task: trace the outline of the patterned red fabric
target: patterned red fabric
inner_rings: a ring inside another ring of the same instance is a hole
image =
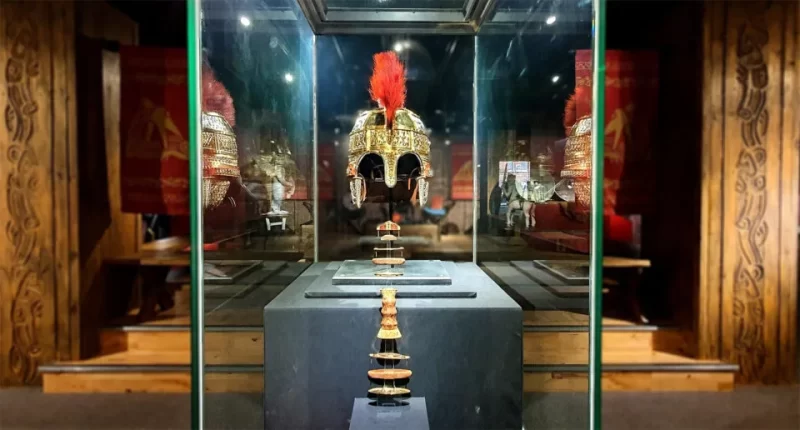
[[[472,143],[455,143],[451,145],[451,197],[454,200],[473,200],[473,168],[472,164],[473,152],[473,147]]]
[[[233,100],[226,88],[220,82],[216,80],[213,72],[207,64],[203,64],[202,73],[202,110],[205,112],[214,112],[218,113],[224,117],[231,127],[235,127],[235,110]]]
[[[572,94],[566,103],[564,118],[563,124],[565,129],[565,134],[569,135],[570,130],[577,120],[577,106],[576,104],[577,92]]]
[[[651,205],[653,180],[651,158],[651,133],[655,128],[658,92],[658,57],[656,52],[646,51],[624,51],[606,50],[605,113],[604,211],[607,215],[622,214],[640,214],[646,212]],[[576,114],[578,118],[591,114],[592,91],[592,52],[588,50],[576,51]]]
[[[126,212],[178,215],[189,215],[188,120],[186,76],[187,72],[186,51],[182,49],[129,46],[121,46],[120,51],[120,101],[121,175],[122,210]]]

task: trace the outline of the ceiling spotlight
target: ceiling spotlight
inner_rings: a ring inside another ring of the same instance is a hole
[[[290,73],[286,73],[284,76],[284,80],[288,83],[289,83],[293,82],[294,78],[294,76]]]
[[[552,15],[548,17],[545,22],[546,22],[547,25],[551,25],[555,23],[557,18],[556,17],[555,15]]]
[[[551,79],[551,82],[555,84],[556,83],[560,80],[560,76],[558,75],[553,75]]]
[[[444,144],[447,146],[448,146],[452,143],[451,142],[448,138],[448,140],[444,140]]]
[[[398,53],[402,51],[404,48],[403,44],[399,42],[396,42],[393,47],[394,51],[398,52]]]
[[[241,16],[240,16],[239,20],[242,26],[247,27],[248,27],[251,25],[251,21],[249,17],[243,15]]]

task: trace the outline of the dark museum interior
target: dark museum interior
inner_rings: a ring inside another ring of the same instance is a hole
[[[0,2],[0,63],[5,69],[0,90],[5,125],[0,131],[0,372],[0,428],[19,429],[613,429],[800,429],[798,253],[800,218],[800,3],[792,0],[45,0]]]

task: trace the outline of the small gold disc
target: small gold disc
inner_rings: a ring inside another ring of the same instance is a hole
[[[394,352],[380,352],[378,353],[371,353],[370,356],[371,358],[391,360],[408,360],[411,356],[401,354]]]
[[[404,258],[394,257],[377,257],[372,259],[373,264],[380,265],[400,265],[404,264],[406,260]]]
[[[406,388],[388,387],[377,387],[369,389],[369,393],[372,394],[386,396],[396,396],[410,394],[410,390]]]
[[[389,368],[385,368],[383,369],[373,369],[368,371],[368,376],[374,379],[389,380],[403,379],[410,378],[412,374],[412,371],[407,369],[401,369],[397,368],[393,369]]]

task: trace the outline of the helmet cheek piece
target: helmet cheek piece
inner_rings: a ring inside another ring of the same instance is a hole
[[[366,197],[367,190],[366,183],[362,175],[359,174],[349,179],[350,191],[351,198],[354,205],[358,208],[360,208],[362,203],[365,201]]]

